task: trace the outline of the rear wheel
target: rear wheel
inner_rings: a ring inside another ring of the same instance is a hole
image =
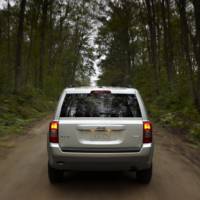
[[[141,183],[145,184],[149,184],[151,180],[152,176],[152,165],[150,168],[143,170],[137,171],[136,174],[136,179]]]
[[[54,184],[62,181],[64,176],[64,172],[63,170],[59,170],[52,168],[48,163],[48,176],[51,183]]]

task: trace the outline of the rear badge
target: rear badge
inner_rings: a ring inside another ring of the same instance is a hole
[[[104,139],[108,139],[109,137],[109,140],[112,134],[112,129],[104,127],[98,127],[90,129],[90,130],[91,135],[94,135],[95,139],[98,137],[103,135],[104,137]],[[99,132],[101,133],[98,133]]]
[[[97,131],[106,131],[106,128],[104,127],[98,127],[94,130]]]
[[[110,128],[102,127],[96,127],[98,128],[94,128],[90,129],[90,132],[95,133],[93,132],[99,131],[111,133],[112,130]]]

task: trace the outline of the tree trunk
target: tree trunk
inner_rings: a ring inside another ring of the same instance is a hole
[[[44,83],[44,65],[46,49],[45,47],[46,41],[45,43],[46,37],[46,31],[47,25],[46,27],[47,20],[48,4],[48,0],[43,0],[42,5],[42,15],[40,31],[40,54],[39,71],[39,88],[42,89],[43,89]]]
[[[10,50],[10,1],[8,0],[7,3],[7,27],[8,25],[7,30],[8,44],[7,42],[8,48],[7,46],[8,50],[8,64],[12,63],[9,61],[11,61]]]
[[[171,33],[171,24],[170,7],[170,1],[168,0],[161,0],[161,8],[162,18],[164,37],[164,59],[166,64],[167,70],[167,76],[169,83],[169,84],[171,91],[174,86],[175,76],[174,60],[173,49],[173,45]]]
[[[27,64],[25,76],[25,83],[27,84],[31,81],[29,80],[30,76],[30,71],[31,63],[32,55],[33,43],[34,27],[34,18],[32,15],[30,23],[31,28],[30,26],[30,34],[29,38],[30,36],[30,40],[29,44],[30,43],[28,48],[28,52],[26,62]]]
[[[155,12],[157,13],[156,17],[156,21],[157,37],[157,56],[156,54],[157,60],[157,66],[158,70],[157,68],[158,80],[158,87],[160,87],[160,81],[161,77],[160,79],[161,69],[161,47],[162,39],[161,26],[160,28],[161,21],[159,13],[160,11],[160,3],[158,2],[155,7],[156,11]]]
[[[198,0],[193,0],[194,10],[195,18],[196,34],[195,38],[196,42],[196,52],[195,50],[197,65],[198,65],[197,74],[197,97],[198,95],[197,103],[197,107],[200,112],[200,1]]]
[[[2,16],[0,16],[0,46],[2,42],[2,28],[3,30],[2,26],[3,26],[2,20]]]
[[[26,4],[26,0],[21,0],[20,5],[19,21],[18,25],[17,38],[16,50],[15,65],[15,79],[14,92],[16,93],[20,92],[20,91],[22,84],[22,74],[23,70],[21,61],[22,55],[22,44],[23,42],[24,26],[25,8]]]
[[[176,1],[180,16],[181,37],[181,42],[183,50],[183,54],[187,63],[186,71],[189,77],[189,82],[193,97],[193,101],[196,106],[196,104],[198,99],[196,89],[193,74],[194,76],[193,69],[193,65],[190,54],[190,48],[189,31],[188,22],[186,14],[186,0],[176,0]]]
[[[159,86],[158,75],[157,58],[157,44],[156,39],[157,41],[156,30],[156,26],[155,9],[155,4],[154,0],[145,0],[147,9],[148,22],[150,38],[150,54],[149,52],[150,57],[149,60],[154,72],[154,81],[155,91],[158,95],[159,91]]]
[[[53,0],[51,0],[49,4],[49,19],[48,36],[48,75],[49,75],[54,71],[55,59],[53,56],[54,40],[53,41],[54,33],[53,35],[54,29],[55,20],[54,18],[53,9],[54,5],[55,5]],[[61,38],[60,39],[61,41]]]

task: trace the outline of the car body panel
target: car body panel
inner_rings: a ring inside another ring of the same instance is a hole
[[[87,119],[89,118],[83,119],[78,118],[74,119],[59,119],[59,143],[61,147],[92,147],[96,146],[104,148],[111,146],[120,147],[136,147],[141,148],[143,136],[140,134],[143,130],[143,126],[142,119],[125,119],[127,120],[109,118],[109,120],[104,118],[94,119]]]
[[[82,87],[78,88],[67,88],[62,92],[53,120],[60,122],[59,123],[59,143],[55,144],[48,141],[48,148],[49,164],[53,167],[58,169],[73,170],[126,170],[135,169],[137,170],[149,168],[152,163],[153,147],[153,143],[143,144],[143,122],[148,120],[147,113],[142,99],[139,93],[136,89],[130,88],[100,87]],[[111,91],[112,94],[130,94],[136,96],[141,112],[141,117],[135,117],[133,118],[127,117],[60,117],[61,110],[66,94],[88,94],[92,91],[103,91],[101,90]]]
[[[49,153],[49,162],[51,166],[57,169],[66,170],[93,171],[106,170],[110,171],[129,170],[139,170],[146,169],[150,167],[152,163],[153,149],[153,144],[144,144],[138,152],[101,152],[102,153],[96,152],[97,153],[91,152],[63,152],[58,144],[54,144],[50,143]]]

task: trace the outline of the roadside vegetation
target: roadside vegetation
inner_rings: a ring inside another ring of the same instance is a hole
[[[33,122],[49,115],[52,113],[55,107],[55,103],[54,99],[51,99],[46,96],[42,95],[43,94],[36,93],[36,91],[28,90],[30,91],[24,92],[20,96],[18,95],[14,95],[14,94],[3,96],[2,94],[0,97],[1,104],[0,107],[0,137],[9,137],[14,134],[24,134],[24,128],[28,126]]]
[[[0,136],[6,136],[14,133],[18,134],[22,133],[22,129],[28,125],[33,121],[46,115],[53,111],[56,102],[63,88],[73,85],[89,85],[90,81],[90,77],[93,72],[93,49],[90,36],[93,26],[92,14],[93,10],[92,8],[93,4],[86,3],[82,0],[66,0],[22,0],[18,1],[8,0],[4,0],[0,2]]]
[[[99,20],[101,24],[96,42],[98,45],[98,50],[99,56],[105,55],[99,62],[102,72],[98,84],[101,85],[126,86],[130,85],[139,89],[143,96],[149,111],[155,122],[159,122],[166,127],[173,128],[174,132],[178,132],[185,136],[190,140],[196,143],[200,143],[200,19],[200,0],[147,0],[139,1],[123,0],[105,2],[100,5],[104,8],[104,15],[99,16]]]

